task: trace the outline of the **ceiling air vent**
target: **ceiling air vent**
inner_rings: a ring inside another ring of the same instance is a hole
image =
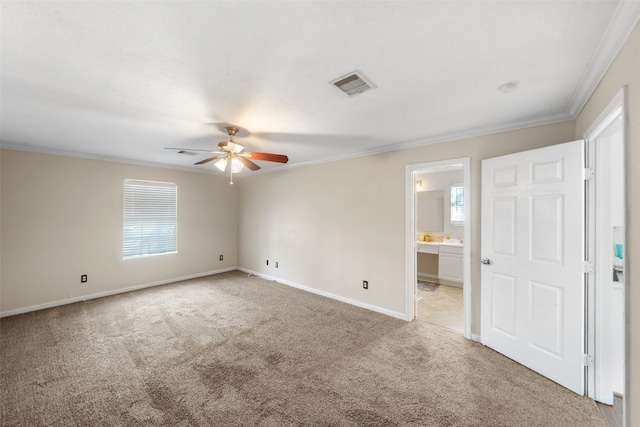
[[[355,72],[350,73],[331,82],[330,83],[343,92],[350,96],[352,96],[361,93],[370,89],[374,89],[376,86],[367,79],[358,71],[353,71]]]

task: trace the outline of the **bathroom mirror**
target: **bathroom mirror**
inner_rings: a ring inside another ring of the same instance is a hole
[[[425,191],[417,193],[417,211],[416,215],[417,219],[417,230],[420,232],[443,232],[443,190],[437,190],[435,191]]]

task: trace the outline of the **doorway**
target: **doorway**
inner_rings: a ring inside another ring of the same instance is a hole
[[[416,319],[421,321],[464,333],[463,280],[463,266],[462,259],[464,244],[464,226],[462,210],[464,206],[463,177],[463,164],[454,164],[442,167],[430,168],[416,173],[416,194],[417,262]]]
[[[406,306],[407,320],[418,319],[462,332],[466,338],[471,339],[471,333],[470,232],[470,185],[469,158],[460,158],[406,166]],[[459,196],[451,198],[454,193]]]
[[[481,327],[483,343],[568,388],[603,403],[612,404],[615,396],[622,397],[626,386],[626,335],[625,325],[626,289],[625,274],[628,264],[624,249],[628,234],[624,215],[627,195],[625,147],[625,93],[623,87],[584,135],[586,141],[577,141],[504,156],[483,161],[482,226],[482,274]],[[554,266],[567,266],[567,278],[557,282],[563,271],[552,271]]]
[[[588,259],[592,261],[593,273],[589,275],[587,287],[588,297],[588,353],[593,355],[594,363],[588,369],[588,395],[597,401],[609,405],[623,399],[625,386],[625,266],[626,258],[624,254],[626,228],[625,207],[625,138],[624,89],[622,89],[586,132],[588,169],[593,172],[587,182],[588,208]]]

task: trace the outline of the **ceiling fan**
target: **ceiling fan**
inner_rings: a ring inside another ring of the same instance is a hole
[[[288,163],[288,158],[286,155],[245,151],[245,146],[233,140],[233,138],[239,130],[234,126],[226,126],[225,128],[229,136],[228,141],[221,141],[218,145],[220,151],[216,151],[196,149],[172,148],[166,148],[173,150],[178,150],[183,153],[188,153],[196,151],[208,152],[215,155],[195,163],[193,165],[201,165],[216,160],[214,166],[224,172],[229,165],[230,177],[230,184],[233,184],[233,173],[237,173],[243,170],[245,166],[251,170],[258,170],[262,168],[251,160],[257,160],[284,163]]]

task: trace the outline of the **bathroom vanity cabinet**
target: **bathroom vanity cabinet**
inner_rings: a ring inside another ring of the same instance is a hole
[[[455,282],[450,285],[460,286],[463,281],[463,247],[444,245],[440,245],[439,248],[438,273],[438,277],[442,283],[447,284],[447,282]]]

